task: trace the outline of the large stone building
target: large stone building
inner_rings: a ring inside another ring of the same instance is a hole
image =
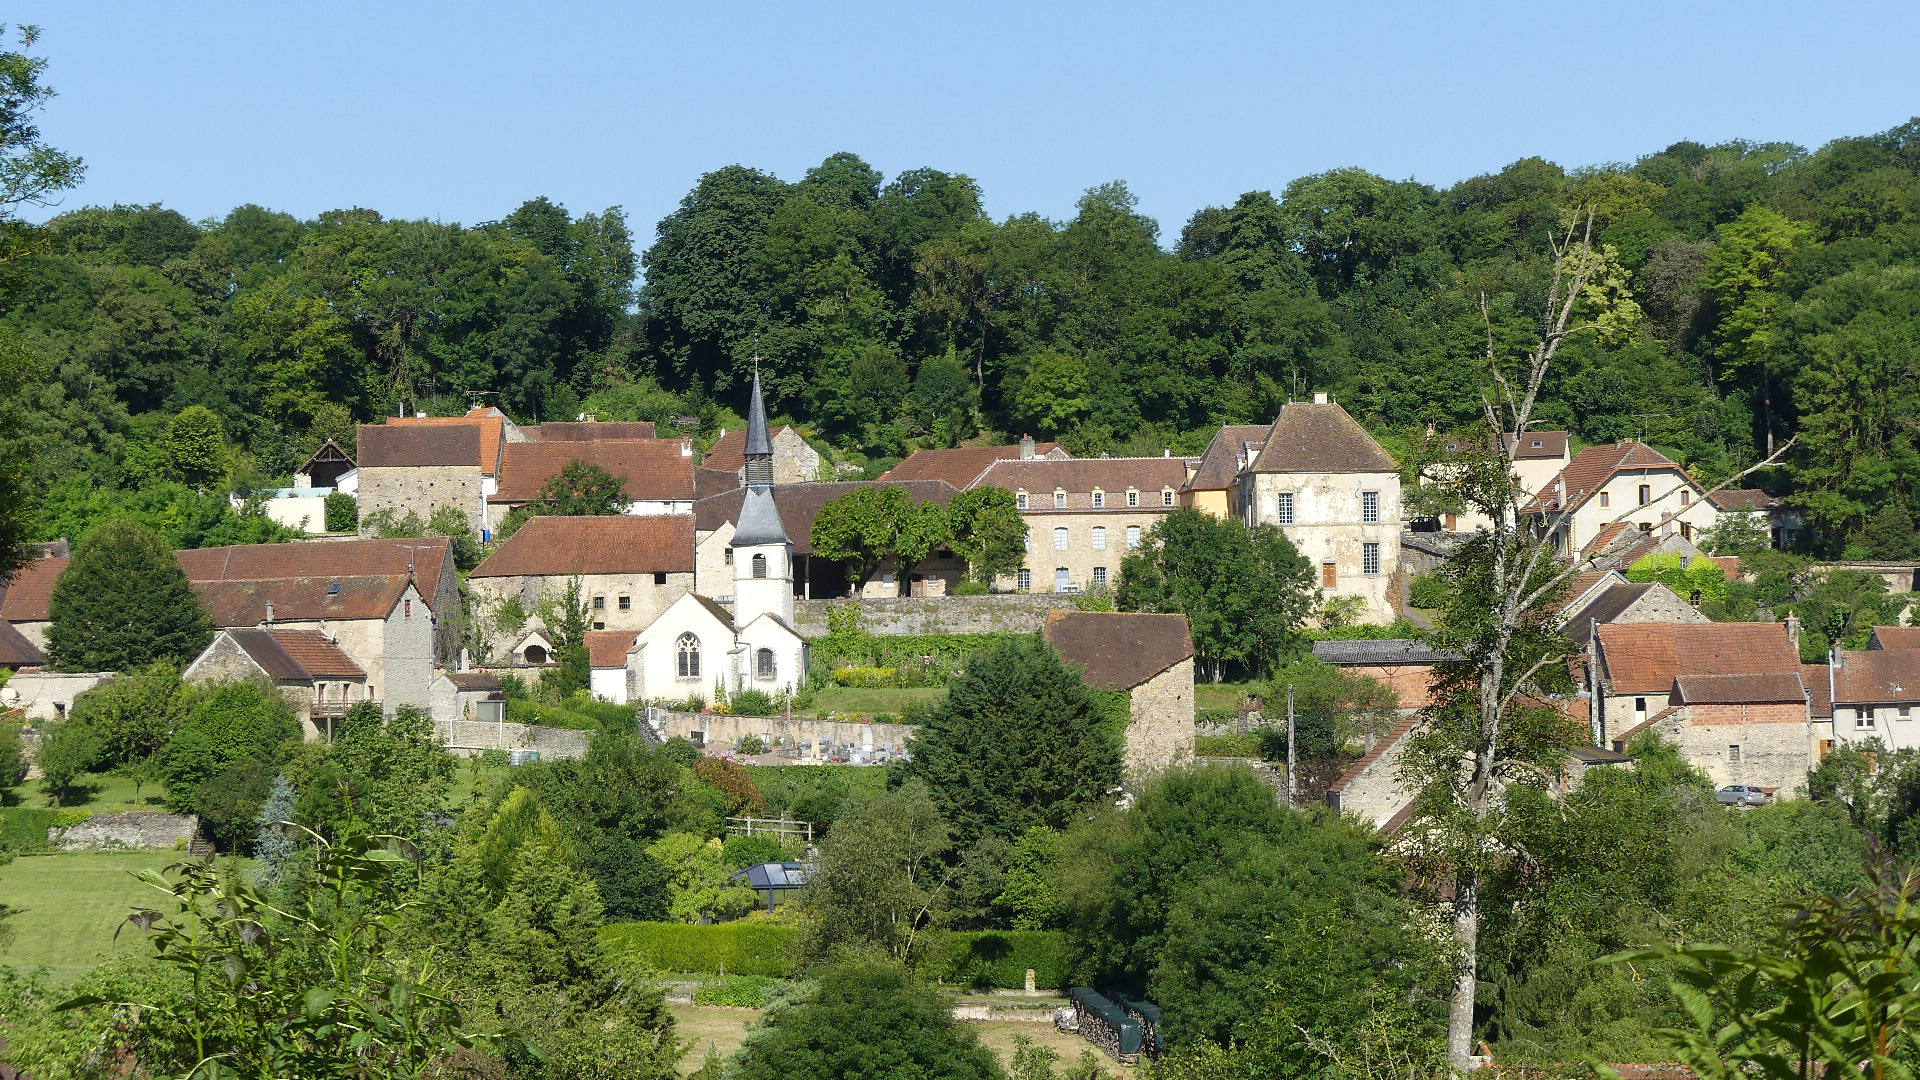
[[[493,633],[488,640],[493,653],[503,653],[526,628],[499,623],[503,604],[515,600],[522,612],[533,616],[526,626],[543,626],[535,613],[544,599],[558,599],[576,579],[590,611],[592,629],[637,632],[665,612],[673,602],[694,589],[694,528],[691,514],[635,516],[535,517],[528,520],[469,574],[468,584],[476,614]]]
[[[1124,738],[1124,762],[1129,782],[1136,785],[1155,772],[1192,760],[1195,721],[1194,652],[1187,618],[1183,615],[1089,612],[1057,610],[1048,613],[1044,636],[1067,663],[1080,667],[1085,683],[1099,689],[1129,694],[1129,719]]]
[[[773,483],[778,487],[810,483],[822,479],[822,457],[792,426],[782,425],[770,434],[773,457]],[[748,432],[744,429],[725,430],[707,451],[701,463],[703,468],[732,475],[740,485],[745,483],[745,446]]]
[[[1288,402],[1257,446],[1246,446],[1229,498],[1234,512],[1248,525],[1278,525],[1315,568],[1316,582],[1326,597],[1357,597],[1368,622],[1388,622],[1394,618],[1393,581],[1398,571],[1402,515],[1399,465],[1365,430],[1325,394],[1315,394],[1312,402]]]
[[[998,487],[1014,492],[1016,504],[1029,529],[1023,567],[996,583],[1003,589],[1050,592],[1078,592],[1104,590],[1117,583],[1120,563],[1178,503],[1178,494],[1188,475],[1189,459],[1172,457],[1135,458],[1055,459],[1040,457],[993,460],[968,487]]]
[[[1591,678],[1596,684],[1594,695],[1596,742],[1609,743],[1618,733],[1641,724],[1665,707],[1676,678],[1683,676],[1773,674],[1798,674],[1801,668],[1796,644],[1790,639],[1787,623],[1688,623],[1601,623],[1593,637]]]
[[[1613,736],[1615,750],[1626,750],[1643,732],[1654,731],[1677,748],[1689,764],[1705,773],[1715,785],[1742,784],[1758,786],[1785,796],[1792,795],[1819,760],[1829,730],[1815,723],[1807,689],[1796,666],[1790,670],[1747,674],[1677,675],[1657,714]]]
[[[488,529],[486,501],[498,482],[499,442],[486,436],[500,425],[471,422],[436,424],[396,420],[380,425],[363,425],[358,428],[358,496],[361,533],[372,534],[383,516],[403,517],[410,513],[426,518],[445,506],[459,511],[476,535]]]

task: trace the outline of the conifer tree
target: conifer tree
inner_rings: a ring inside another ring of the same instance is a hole
[[[184,665],[200,653],[211,639],[212,624],[171,550],[153,530],[128,518],[104,523],[87,536],[56,583],[51,597],[47,652],[57,671],[124,671],[164,659]]]

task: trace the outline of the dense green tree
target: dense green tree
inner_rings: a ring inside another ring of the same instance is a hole
[[[951,683],[947,697],[916,730],[902,776],[924,781],[943,818],[963,837],[998,836],[1009,840],[1035,825],[1063,828],[1090,807],[1106,800],[1121,782],[1121,727],[1111,710],[1045,642],[1036,636],[1008,638],[971,657],[964,672]]]
[[[161,754],[161,778],[166,786],[168,806],[180,811],[206,813],[207,802],[217,799],[239,803],[251,796],[253,804],[242,817],[250,824],[277,769],[300,740],[299,725],[285,699],[272,687],[263,683],[231,683],[215,687],[198,700]]]
[[[1014,493],[1003,488],[977,487],[956,494],[947,508],[947,521],[952,534],[949,546],[967,562],[969,575],[976,581],[991,583],[995,577],[1013,573],[1022,564],[1027,527],[1017,508]]]
[[[816,989],[767,1011],[728,1066],[727,1075],[747,1080],[879,1080],[909,1076],[931,1080],[996,1080],[1005,1076],[989,1051],[971,1031],[954,1021],[947,1001],[930,989],[917,985],[899,966],[877,962],[861,962],[832,966],[820,972]]]
[[[569,462],[542,487],[537,497],[539,513],[558,516],[616,515],[625,513],[631,500],[625,490],[623,482],[595,463],[577,460]]]
[[[359,702],[334,724],[324,755],[301,779],[300,821],[311,829],[334,836],[358,833],[420,838],[430,826],[429,817],[444,808],[453,777],[453,760],[441,745],[429,715],[417,706],[401,705],[388,717],[377,702]]]
[[[807,889],[797,902],[804,922],[808,952],[817,959],[850,952],[882,955],[904,963],[925,940],[925,933],[941,924],[955,872],[946,860],[953,838],[923,784],[910,783],[871,801],[839,820],[822,845]]]
[[[171,550],[152,531],[134,521],[122,519],[98,527],[82,542],[56,583],[50,601],[47,653],[58,671],[125,671],[157,661],[187,664],[208,644],[212,633],[210,621]]]

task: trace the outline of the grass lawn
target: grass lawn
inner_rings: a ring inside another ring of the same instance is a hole
[[[911,703],[936,701],[945,697],[947,690],[941,687],[917,688],[854,688],[833,687],[817,691],[813,711],[817,716],[835,712],[869,716],[879,713],[900,713]]]
[[[724,1057],[739,1048],[747,1027],[758,1018],[759,1010],[742,1008],[672,1004],[667,1007],[676,1019],[678,1035],[691,1046],[679,1064],[680,1075],[688,1075],[698,1070],[705,1061],[710,1047]],[[1037,1044],[1057,1050],[1063,1065],[1075,1062],[1083,1050],[1092,1049],[1092,1044],[1076,1036],[1059,1032],[1050,1022],[996,1021],[966,1023],[999,1058],[1004,1067],[1011,1064],[1015,1036],[1026,1036]],[[1111,1059],[1099,1057],[1104,1072],[1110,1076],[1120,1076],[1120,1070]]]
[[[121,776],[108,774],[88,774],[75,784],[73,794],[79,798],[65,807],[97,813],[113,813],[137,810],[163,810],[164,786],[156,782],[149,782],[141,786],[141,802],[135,803],[133,781]],[[39,780],[13,788],[9,804],[31,808],[51,808],[55,805]]]
[[[143,936],[131,927],[115,939],[115,932],[135,905],[157,906],[166,897],[128,875],[134,870],[161,869],[184,858],[184,853],[173,851],[25,855],[0,868],[0,905],[18,913],[6,920],[13,934],[4,962],[25,970],[45,965],[58,981],[69,981],[108,956],[143,948]]]
[[[1263,685],[1255,682],[1217,683],[1195,682],[1196,707],[1202,709],[1239,709],[1248,696],[1263,693]]]

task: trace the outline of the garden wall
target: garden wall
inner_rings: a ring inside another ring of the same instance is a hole
[[[48,830],[48,845],[52,850],[66,852],[123,849],[150,850],[170,850],[181,847],[195,836],[198,824],[196,816],[154,811],[96,814],[79,823],[53,827]]]
[[[827,749],[846,742],[864,748],[885,748],[897,753],[914,730],[912,725],[850,721],[834,721],[808,717],[757,717],[658,710],[651,714],[659,723],[661,738],[683,737],[708,746],[731,746],[744,736],[755,735],[767,740],[770,746],[786,749],[799,747],[803,742],[812,742],[812,756],[800,760],[820,760]]]
[[[78,695],[112,679],[115,673],[37,673],[15,673],[0,692],[0,703],[9,708],[20,708],[28,720],[47,720],[62,717]]]
[[[1042,630],[1048,610],[1073,606],[1073,598],[1050,594],[1001,594],[982,596],[951,596],[866,599],[860,602],[864,630],[874,635],[909,635],[954,633],[1031,632]],[[796,630],[808,638],[824,637],[829,631],[826,612],[829,605],[848,601],[802,600],[795,603]]]
[[[436,733],[450,751],[471,753],[492,749],[537,749],[543,758],[577,758],[586,756],[592,732],[561,728],[513,723],[497,724],[472,721],[435,721]]]

